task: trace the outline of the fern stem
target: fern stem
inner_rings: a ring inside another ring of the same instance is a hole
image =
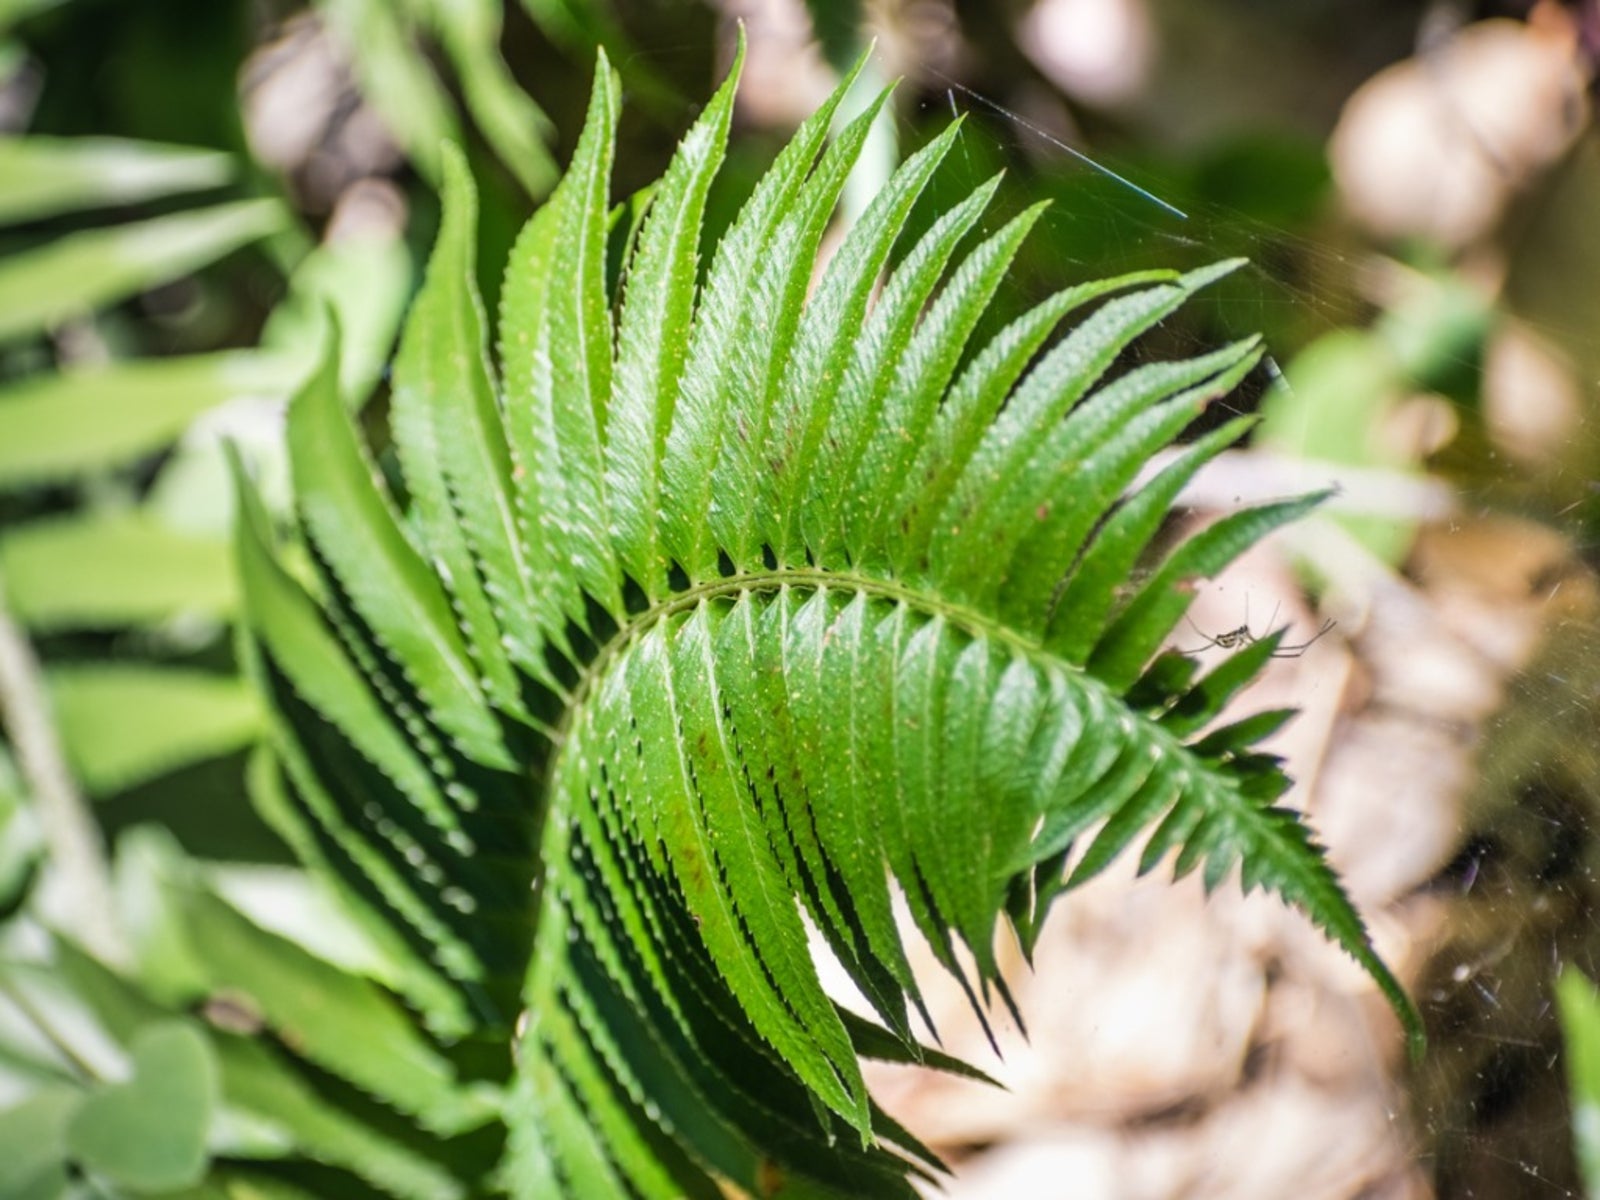
[[[70,772],[53,719],[40,663],[30,642],[4,605],[4,579],[0,576],[0,719],[14,744],[19,770],[28,787],[52,863],[59,874],[73,932],[87,949],[109,963],[124,961],[125,942],[115,917],[108,861],[97,822]]]

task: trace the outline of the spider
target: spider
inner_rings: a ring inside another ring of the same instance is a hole
[[[1262,639],[1250,629],[1247,597],[1246,602],[1245,623],[1235,628],[1216,635],[1207,634],[1185,615],[1185,619],[1195,631],[1205,640],[1205,644],[1195,649],[1179,651],[1186,655],[1202,653],[1213,648],[1226,650],[1246,647]],[[1332,629],[1336,623],[1331,617],[1325,621],[1314,635],[1300,643],[1292,645],[1281,645],[1275,648],[1270,657],[1277,658],[1298,658]],[[1279,606],[1275,606],[1268,624],[1269,631],[1279,611]]]

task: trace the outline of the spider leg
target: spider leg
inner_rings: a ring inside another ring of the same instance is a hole
[[[1303,642],[1295,645],[1277,647],[1272,653],[1272,657],[1279,658],[1290,658],[1299,657],[1333,628],[1336,622],[1329,617],[1322,625],[1315,634]]]
[[[1197,655],[1220,645],[1215,638],[1207,634],[1196,625],[1186,612],[1183,617],[1197,635],[1206,640],[1205,644],[1200,647],[1193,649],[1177,648],[1178,653],[1185,655]]]

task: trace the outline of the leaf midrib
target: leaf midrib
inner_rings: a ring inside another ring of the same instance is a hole
[[[942,617],[967,634],[1011,647],[1036,663],[1079,677],[1085,684],[1103,686],[1080,665],[1051,652],[1041,641],[1016,631],[999,618],[904,583],[851,571],[812,567],[790,567],[730,575],[695,584],[629,617],[591,659],[581,667],[577,684],[565,695],[562,716],[551,734],[550,774],[552,778],[576,714],[581,713],[595,685],[633,643],[673,615],[690,611],[706,600],[752,593],[774,593],[788,587],[812,590],[831,589],[905,603],[930,616]]]

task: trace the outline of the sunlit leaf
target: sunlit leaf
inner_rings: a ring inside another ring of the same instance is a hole
[[[285,396],[310,372],[329,311],[333,313],[341,331],[340,390],[347,397],[364,398],[376,384],[388,362],[411,287],[413,267],[408,249],[396,232],[374,230],[318,246],[294,267],[286,300],[275,309],[262,332],[261,346],[296,370],[289,385],[274,392]]]

